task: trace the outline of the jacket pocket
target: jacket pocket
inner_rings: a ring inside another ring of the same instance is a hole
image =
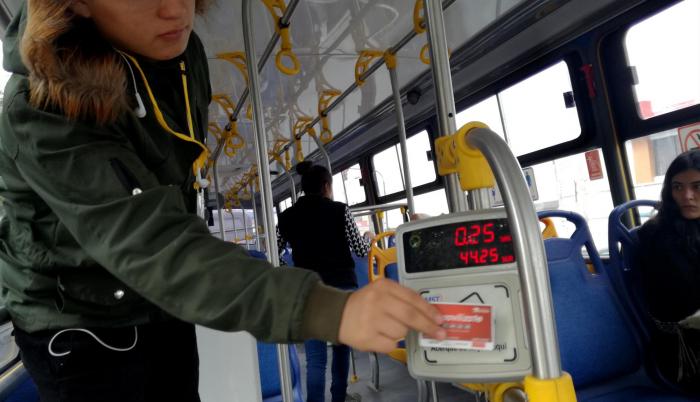
[[[109,162],[116,176],[119,181],[123,186],[128,193],[133,195],[136,190],[141,190],[141,185],[136,177],[127,167],[121,160],[114,158],[110,158]]]
[[[119,315],[128,313],[137,305],[148,303],[142,297],[102,268],[94,267],[58,274],[57,289],[59,297],[56,302],[58,310],[63,313],[91,315],[98,314]]]

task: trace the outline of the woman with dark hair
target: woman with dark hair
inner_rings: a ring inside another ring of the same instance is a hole
[[[700,332],[698,324],[700,312],[700,150],[695,149],[681,154],[669,165],[662,188],[659,213],[639,229],[642,283],[647,309],[656,325],[652,343],[657,361],[662,374],[669,380],[676,383],[685,390],[696,393],[700,392]]]
[[[204,10],[201,0],[29,0],[8,27],[4,41],[4,68],[13,73],[5,89],[3,110],[0,119],[0,189],[5,215],[0,222],[0,296],[13,321],[24,365],[37,385],[42,401],[198,401],[198,360],[193,323],[225,331],[248,331],[259,339],[274,342],[299,341],[312,338],[350,344],[360,349],[389,351],[408,328],[439,334],[437,312],[413,292],[399,286],[382,285],[349,294],[324,285],[313,271],[272,268],[267,262],[250,258],[242,247],[214,238],[196,212],[197,192],[207,184],[200,176],[209,156],[205,141],[211,92],[207,60],[202,43],[192,31],[195,13]],[[372,300],[379,298],[387,304],[377,309]]]
[[[294,265],[317,272],[325,284],[341,289],[348,290],[358,288],[357,280],[354,269],[354,263],[350,250],[359,256],[366,256],[371,244],[361,236],[347,206],[343,203],[333,201],[332,176],[326,168],[304,161],[296,165],[297,172],[302,176],[302,189],[304,194],[295,204],[280,215],[278,229],[278,245],[282,250],[288,242],[291,246]],[[307,371],[307,402],[323,402],[325,395],[325,377],[327,361],[326,342],[319,340],[307,340],[305,344]],[[350,351],[347,345],[335,344],[333,349],[331,394],[333,402],[354,401],[356,396],[346,395]]]

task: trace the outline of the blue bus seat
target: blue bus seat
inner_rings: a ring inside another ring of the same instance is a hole
[[[392,263],[392,264],[387,265],[385,271],[385,277],[394,281],[399,282],[398,269],[398,267],[396,263]]]
[[[544,240],[547,257],[562,365],[563,370],[571,374],[579,402],[668,401],[691,401],[660,388],[647,376],[644,369],[643,346],[634,322],[620,302],[603,266],[584,218],[574,212],[560,211],[543,211],[537,215],[541,217],[562,217],[574,223],[576,228],[570,238],[552,238]],[[581,251],[585,247],[597,273],[592,273],[588,270]]]
[[[369,284],[368,261],[368,257],[359,257],[353,253],[351,253],[355,266],[355,271],[358,283],[359,288],[363,287]]]
[[[27,374],[25,379],[18,384],[7,396],[2,402],[40,402],[38,390],[32,379]]]
[[[282,402],[282,397],[281,386],[277,356],[277,345],[268,343],[257,342],[257,347],[262,397],[264,402]],[[304,402],[302,392],[299,359],[294,345],[287,345],[289,349],[290,361],[292,373],[293,398],[294,402]]]
[[[653,325],[647,314],[641,289],[641,280],[637,266],[637,257],[639,241],[636,227],[629,229],[623,224],[622,219],[631,209],[643,206],[656,208],[659,202],[650,200],[633,200],[615,207],[610,213],[608,222],[609,262],[607,267],[609,276],[616,290],[627,303],[625,306],[635,319],[646,344],[650,341],[651,329]]]
[[[248,253],[251,257],[260,259],[267,260],[267,256],[264,252],[256,250],[247,250]]]

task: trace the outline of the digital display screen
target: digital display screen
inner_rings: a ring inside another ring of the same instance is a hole
[[[506,217],[498,219],[488,219],[463,223],[455,223],[414,230],[403,234],[403,244],[405,265],[407,273],[413,273],[489,265],[506,264],[515,262],[513,240]]]

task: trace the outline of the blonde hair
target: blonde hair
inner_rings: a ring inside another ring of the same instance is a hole
[[[70,9],[71,0],[28,0],[27,24],[19,46],[22,60],[29,72],[30,94],[30,104],[38,108],[56,110],[70,120],[85,120],[100,124],[113,122],[130,107],[126,96],[127,77],[124,65],[112,47],[98,32],[92,21],[75,15]],[[202,13],[206,8],[208,0],[195,0],[197,13]]]

